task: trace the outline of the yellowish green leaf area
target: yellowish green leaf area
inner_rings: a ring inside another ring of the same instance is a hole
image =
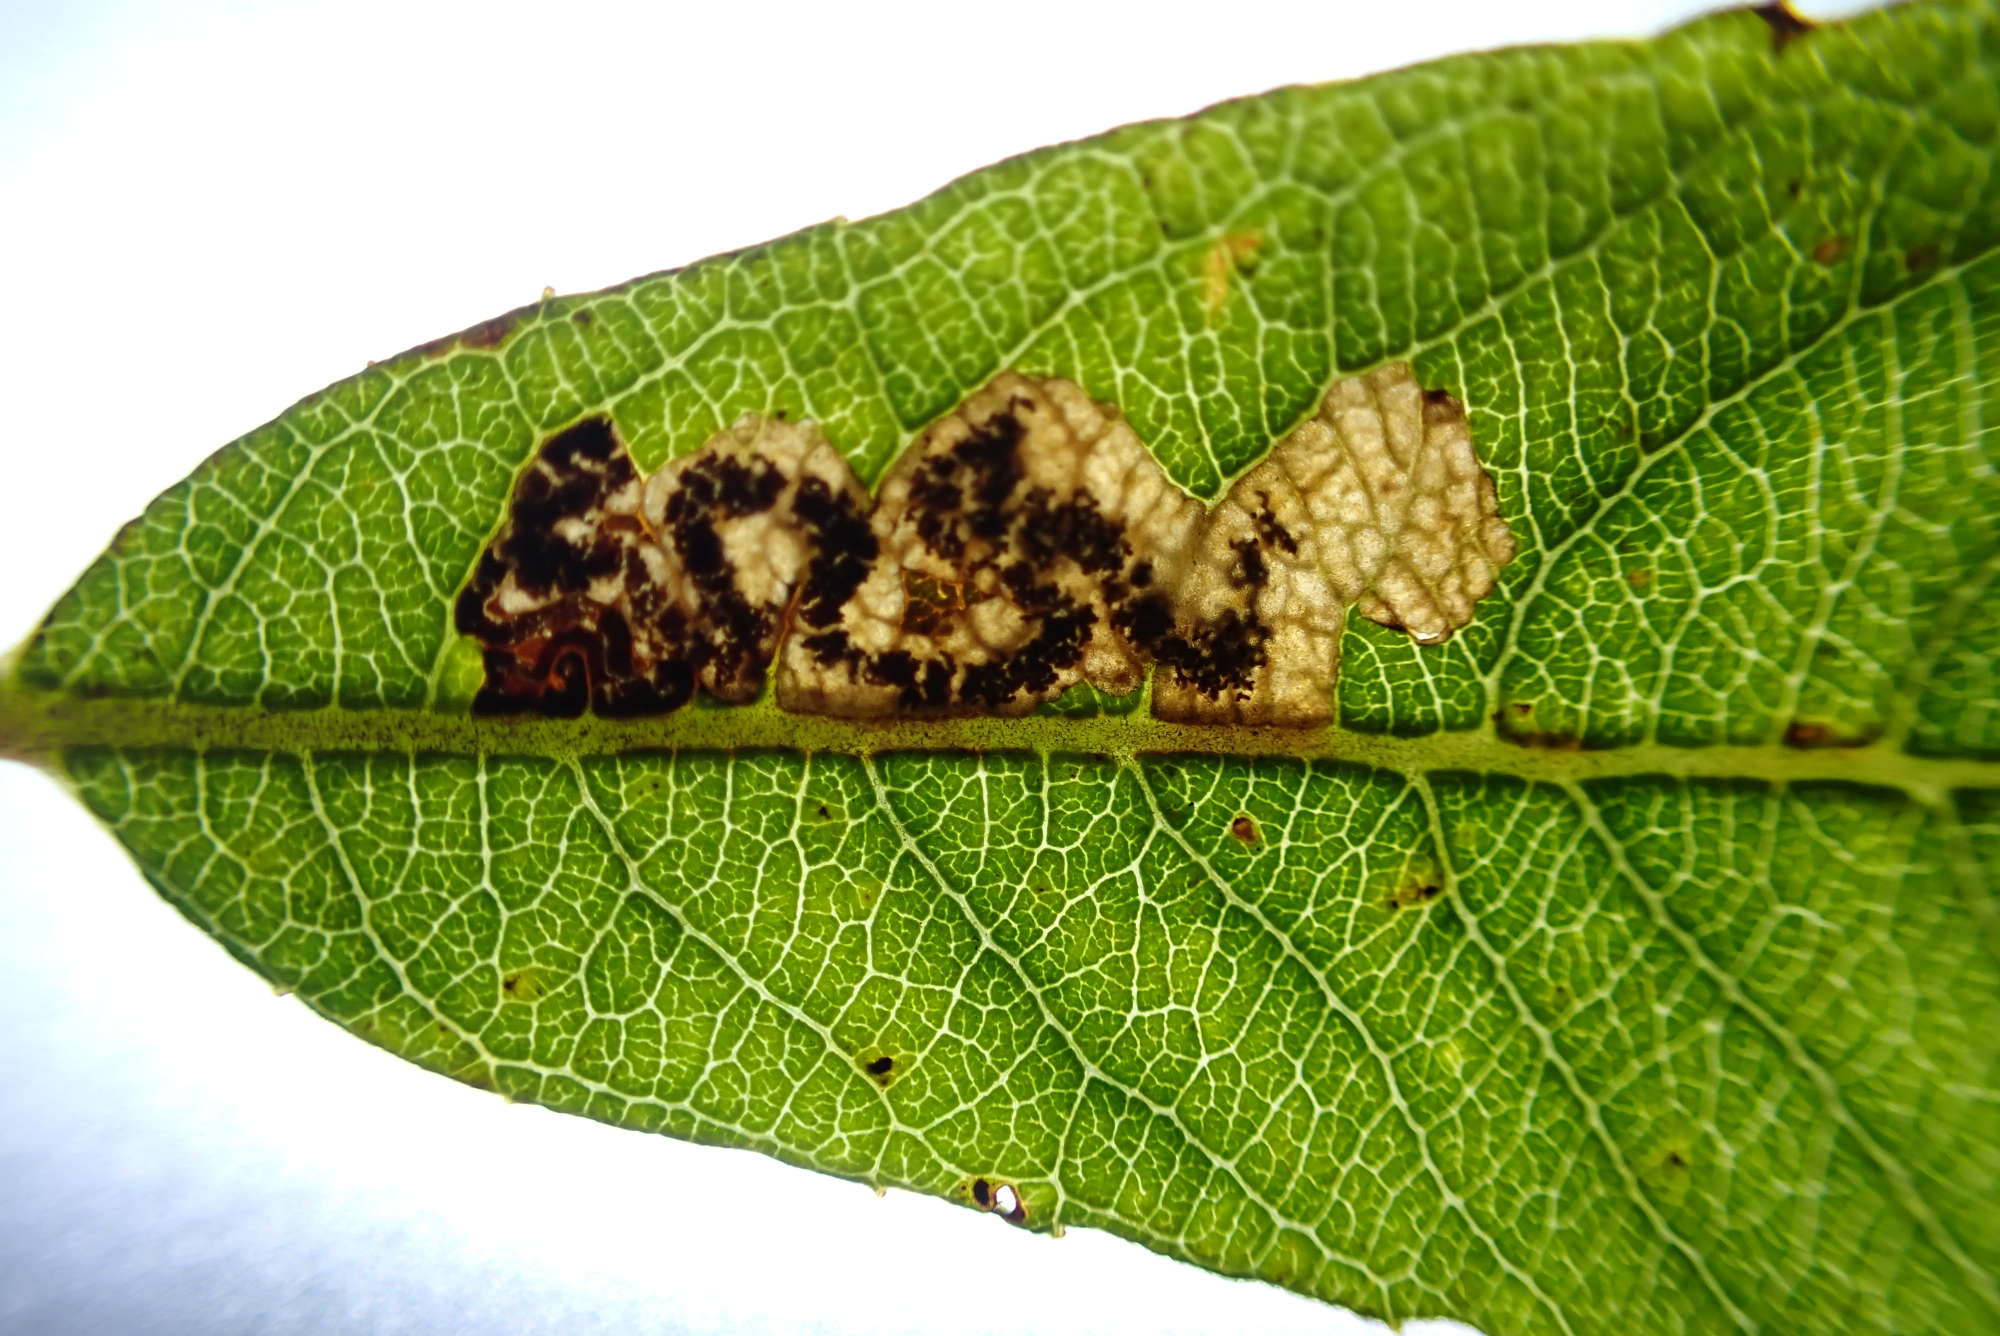
[[[890,216],[833,224],[597,294],[557,298],[369,368],[229,446],[146,510],[52,612],[0,686],[0,748],[59,769],[168,899],[250,966],[370,1041],[505,1096],[958,1200],[1033,1229],[1099,1226],[1178,1257],[1391,1317],[1448,1314],[1495,1332],[1970,1332],[2000,1325],[2000,914],[2000,251],[2000,16],[1990,4],[1931,3],[1801,32],[1742,11],[1641,43],[1508,51],[1251,99],[1003,162]],[[1464,410],[1518,552],[1466,627],[1438,644],[1350,615],[1328,722],[1302,728],[1187,721],[1087,686],[1026,717],[852,718],[759,701],[621,718],[475,714],[482,660],[451,617],[542,442],[602,419],[648,473],[746,416],[816,424],[863,485],[996,375],[1064,380],[1122,416],[1174,483],[1205,505],[1225,496],[1344,379],[1400,361]]]

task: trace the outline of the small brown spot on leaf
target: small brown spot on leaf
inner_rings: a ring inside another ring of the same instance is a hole
[[[1914,274],[1927,272],[1936,266],[1940,257],[1939,249],[1935,244],[1924,243],[1912,247],[1906,252],[1905,260],[1907,269]]]
[[[1496,731],[1502,739],[1524,747],[1556,751],[1576,751],[1582,748],[1582,739],[1574,733],[1560,729],[1537,729],[1527,726],[1524,719],[1513,709],[1506,709],[1496,713],[1494,720]]]
[[[1387,901],[1387,908],[1392,912],[1408,907],[1424,905],[1437,898],[1443,891],[1442,879],[1434,868],[1420,867],[1410,871],[1393,889]]]
[[[1253,818],[1246,814],[1238,814],[1230,823],[1229,832],[1236,839],[1247,846],[1252,846],[1259,842],[1260,834],[1258,828]]]
[[[992,1187],[985,1178],[976,1178],[971,1185],[971,1194],[976,1205],[983,1210],[991,1208],[992,1200]]]
[[[1822,266],[1832,266],[1847,256],[1850,246],[1848,238],[1841,236],[1831,236],[1820,241],[1812,250],[1812,259]]]
[[[1800,197],[1803,187],[1802,181],[1796,177],[1787,182],[1785,188],[1789,197],[1795,200]]]
[[[500,343],[513,328],[515,318],[510,314],[493,318],[468,328],[459,335],[458,342],[467,348],[491,348]]]
[[[1787,727],[1783,739],[1786,746],[1801,749],[1831,749],[1861,747],[1873,742],[1879,734],[1879,730],[1874,728],[1854,729],[1829,721],[1801,717],[1793,720]]]
[[[1649,568],[1642,567],[1631,570],[1627,575],[1627,579],[1632,588],[1636,590],[1642,590],[1652,583],[1653,571]]]
[[[878,1053],[877,1055],[864,1061],[862,1065],[867,1074],[881,1087],[887,1088],[900,1074],[896,1057],[888,1053]]]
[[[1695,1157],[1695,1138],[1683,1130],[1677,1130],[1662,1138],[1640,1161],[1642,1176],[1655,1188],[1676,1199],[1689,1187]]]
[[[1755,6],[1752,11],[1767,24],[1771,31],[1774,54],[1783,54],[1791,44],[1814,31],[1816,25],[1799,15],[1783,0]]]
[[[586,308],[575,310],[571,317],[572,321],[580,327],[587,328],[594,324],[595,317],[593,312]]]

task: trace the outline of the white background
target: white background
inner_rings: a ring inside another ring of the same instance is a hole
[[[217,446],[375,358],[556,291],[590,289],[842,215],[890,209],[1001,156],[1285,83],[1346,77],[1455,51],[1512,42],[1647,34],[1704,6],[1673,0],[1146,4],[686,5],[117,4],[0,0],[0,466],[0,645],[14,643],[123,522]],[[0,763],[0,1330],[25,1332],[470,1331],[1347,1332],[1382,1329],[1273,1288],[1219,1279],[1085,1230],[1055,1242],[933,1200],[870,1191],[743,1153],[695,1148],[504,1103],[399,1063],[277,997],[158,901],[111,842],[45,777]]]

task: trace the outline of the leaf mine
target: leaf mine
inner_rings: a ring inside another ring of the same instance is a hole
[[[1185,1261],[1397,1320],[1449,1315],[1493,1333],[2000,1331],[2000,1070],[1984,1019],[2000,1008],[1993,888],[2000,880],[2000,468],[2000,213],[1992,209],[2000,13],[1990,0],[1943,0],[1822,27],[1773,57],[1769,21],[1738,10],[1659,42],[1531,49],[1253,99],[1010,161],[893,216],[823,227],[595,294],[542,301],[332,386],[227,448],[147,508],[0,673],[0,751],[58,775],[176,909],[267,980],[372,1044],[510,1099],[936,1197],[1034,1231],[1103,1228]],[[809,404],[824,426],[736,413]]]
[[[1145,610],[1156,602],[1163,614],[1201,516],[1200,504],[1175,487],[1127,423],[1067,380],[1033,380],[1007,372],[915,440],[882,481],[871,525],[879,549],[866,577],[831,628],[790,637],[777,683],[779,703],[789,709],[856,716],[964,712],[1022,714],[1082,681],[1118,695],[1138,688],[1148,660],[1148,628],[1165,620]]]
[[[607,419],[590,419],[549,439],[519,480],[505,526],[484,554],[454,609],[457,629],[482,640],[486,680],[473,705],[478,713],[580,714],[586,705],[607,716],[666,712],[689,702],[697,685],[724,702],[745,703],[759,695],[785,613],[808,562],[825,545],[859,531],[866,498],[845,462],[814,427],[748,416],[690,455],[670,462],[643,483]]]
[[[1467,623],[1515,548],[1457,400],[1422,388],[1406,363],[1337,382],[1318,409],[1208,511],[1174,484],[1124,418],[1068,380],[1002,373],[917,437],[888,472],[873,503],[818,427],[750,416],[642,482],[607,421],[592,420],[552,437],[522,477],[505,524],[457,602],[458,629],[483,641],[487,677],[476,710],[624,714],[671,711],[701,689],[725,703],[755,700],[775,653],[777,704],[790,711],[862,718],[1026,713],[1081,684],[1118,696],[1136,691],[1155,666],[1154,713],[1180,723],[1316,726],[1329,720],[1346,607],[1433,644]]]

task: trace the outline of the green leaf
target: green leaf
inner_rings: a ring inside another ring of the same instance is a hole
[[[1982,1330],[2000,1317],[2000,1055],[1980,1024],[1999,1001],[2000,742],[1995,347],[2000,341],[2000,20],[1990,5],[1934,3],[1799,34],[1748,12],[1712,18],[1653,42],[1503,52],[1249,100],[1000,163],[908,209],[517,312],[371,368],[228,447],[150,508],[57,606],[0,684],[0,748],[59,769],[168,899],[264,976],[389,1050],[515,1098],[995,1208],[1033,1229],[1095,1224],[1196,1262],[1389,1316],[1452,1314],[1491,1330]],[[750,412],[816,419],[865,480],[998,371],[1065,377],[1122,411],[1176,482],[1214,499],[1348,375],[1399,359],[1462,400],[1521,551],[1468,628],[1441,646],[1350,620],[1332,727],[1265,731],[1168,725],[1126,702],[1080,699],[1031,718],[864,722],[787,714],[770,702],[640,719],[492,719],[466,709],[480,666],[450,612],[539,441],[602,413],[649,470]]]

